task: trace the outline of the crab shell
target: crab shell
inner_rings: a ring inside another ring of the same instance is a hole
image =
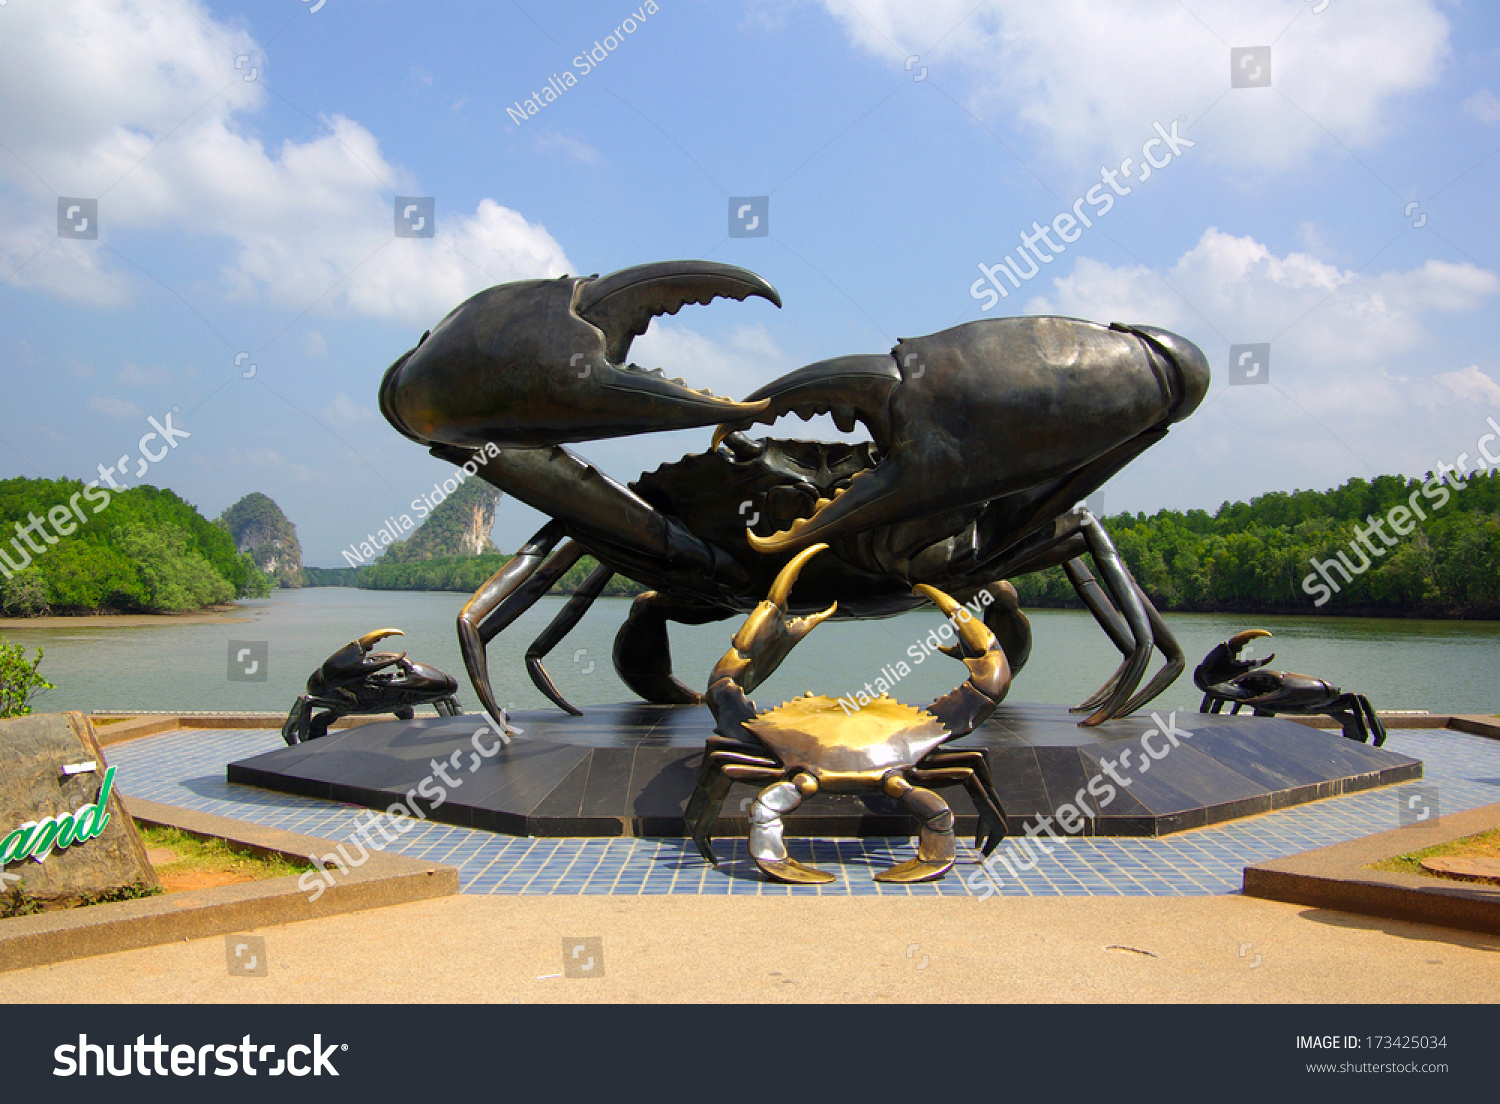
[[[822,788],[837,792],[867,790],[878,785],[881,777],[890,770],[911,767],[953,736],[933,714],[885,696],[854,710],[827,696],[815,696],[810,693],[764,712],[743,723],[790,771],[805,770],[817,778]]]

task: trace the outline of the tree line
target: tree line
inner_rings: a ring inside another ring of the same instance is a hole
[[[471,593],[513,558],[508,554],[494,553],[467,557],[448,557],[408,563],[388,563],[383,561],[361,567],[329,568],[304,568],[306,586],[342,586],[376,590],[452,591]],[[552,593],[571,594],[598,564],[592,557],[584,556],[554,586]],[[601,592],[607,597],[634,596],[648,588],[617,573]]]
[[[1102,519],[1129,570],[1158,609],[1172,611],[1311,614],[1500,619],[1500,473],[1476,473],[1464,481],[1381,476],[1369,481],[1357,477],[1330,491],[1271,492],[1246,502],[1225,502],[1213,514],[1201,510],[1114,514]],[[306,569],[309,585],[341,585],[373,589],[474,591],[510,558],[502,554],[339,569]],[[1024,605],[1066,607],[1082,606],[1060,567],[1013,579]],[[596,564],[586,556],[555,587],[553,593],[570,594]],[[646,588],[617,574],[603,593],[628,597]],[[1319,604],[1319,584],[1331,579],[1336,588]]]
[[[237,554],[232,536],[170,490],[143,485],[88,498],[86,485],[78,480],[20,478],[0,480],[0,610],[8,617],[105,612],[154,613],[193,611],[242,597],[264,597],[273,584],[246,555]]]
[[[1158,609],[1209,612],[1249,612],[1500,619],[1500,475],[1480,473],[1457,485],[1393,476],[1351,480],[1331,491],[1272,492],[1246,502],[1224,503],[1213,515],[1201,510],[1112,515],[1102,520],[1130,571]],[[1060,568],[1014,580],[1024,605],[1080,605]],[[1403,535],[1389,523],[1393,515],[1408,531]]]

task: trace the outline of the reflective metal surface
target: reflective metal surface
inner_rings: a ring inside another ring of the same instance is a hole
[[[948,595],[924,584],[916,589],[952,620],[958,641],[949,652],[969,668],[970,678],[956,691],[919,710],[883,696],[862,707],[809,693],[763,711],[744,692],[770,675],[801,639],[836,611],[833,607],[800,618],[787,618],[791,590],[803,568],[828,546],[819,543],[797,553],[780,572],[767,597],[746,619],[711,676],[706,700],[715,718],[717,735],[708,739],[698,782],[685,814],[689,831],[703,856],[718,865],[709,836],[733,781],[765,784],[751,808],[749,850],[758,867],[772,880],[806,884],[831,881],[834,875],[792,860],[785,849],[783,816],[823,789],[833,792],[876,791],[898,800],[919,822],[918,857],[875,875],[878,881],[905,883],[939,879],[952,868],[956,853],[953,812],[930,787],[965,785],[981,815],[975,843],[988,855],[1006,833],[1004,817],[982,751],[939,752],[940,745],[969,733],[989,716],[1008,691],[1011,676],[1004,654],[990,629]]]
[[[440,715],[455,716],[461,712],[455,696],[458,684],[453,677],[429,665],[408,661],[405,653],[373,652],[374,645],[388,636],[405,634],[399,629],[387,628],[369,632],[335,652],[308,679],[307,692],[296,699],[281,730],[288,746],[326,736],[330,725],[341,717],[356,714],[394,713],[397,718],[409,721],[414,715],[414,706],[432,704]]]
[[[1234,714],[1249,705],[1257,716],[1292,715],[1327,715],[1340,723],[1344,737],[1382,747],[1388,732],[1365,695],[1342,692],[1338,686],[1307,675],[1261,669],[1275,658],[1274,653],[1261,660],[1240,660],[1237,655],[1250,640],[1273,635],[1266,630],[1246,630],[1212,649],[1194,672],[1194,683],[1206,693],[1199,712],[1220,713],[1227,702]]]
[[[1195,409],[1209,386],[1208,362],[1190,341],[1152,327],[1045,317],[994,318],[899,342],[888,355],[843,356],[799,368],[736,403],[625,362],[632,341],[655,317],[716,298],[781,300],[769,283],[742,268],[702,261],[671,261],[594,277],[523,281],[490,288],[460,305],[388,370],[380,388],[380,407],[393,427],[553,518],[463,609],[458,628],[465,665],[487,711],[502,721],[483,652],[488,642],[538,600],[585,552],[602,566],[527,652],[527,671],[540,690],[572,713],[542,664],[616,572],[646,584],[615,640],[614,661],[625,684],[650,702],[695,703],[701,695],[673,675],[666,634],[669,623],[701,624],[746,614],[793,555],[816,541],[832,547],[807,573],[794,612],[835,606],[840,619],[885,617],[921,606],[913,584],[933,586],[966,602],[985,594],[984,621],[1004,648],[1013,675],[1030,653],[1030,629],[1007,579],[1060,564],[1124,662],[1080,708],[1090,726],[1127,714],[1154,698],[1185,669],[1180,647],[1121,562],[1106,532],[1080,502]],[[567,443],[678,428],[717,425],[711,447],[621,485],[564,448]],[[847,433],[862,422],[873,440],[860,444],[749,438],[745,431],[788,414],[824,414]],[[1153,679],[1144,679],[1154,649],[1166,660]]]

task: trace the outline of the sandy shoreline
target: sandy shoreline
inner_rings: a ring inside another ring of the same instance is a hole
[[[230,606],[214,609],[180,614],[120,614],[36,617],[32,618],[0,618],[0,631],[35,629],[52,629],[77,627],[124,628],[171,625],[224,624],[244,623],[254,620],[253,612],[237,606]]]

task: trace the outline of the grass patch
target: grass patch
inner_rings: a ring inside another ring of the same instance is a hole
[[[142,839],[148,849],[167,848],[176,854],[176,860],[156,868],[159,874],[166,875],[189,873],[224,873],[244,876],[259,880],[299,874],[313,868],[310,863],[290,860],[281,856],[266,856],[218,839],[204,839],[173,828],[139,825]]]
[[[1441,857],[1500,858],[1500,828],[1484,832],[1370,864],[1369,869],[1487,884],[1494,884],[1486,879],[1463,877],[1456,875],[1436,875],[1421,866],[1421,861],[1426,858]]]
[[[154,868],[165,883],[175,878],[189,878],[188,887],[197,888],[190,880],[197,876],[229,875],[236,881],[263,880],[300,874],[313,868],[310,862],[291,860],[278,855],[266,856],[219,839],[204,839],[173,828],[138,825],[143,842],[147,849],[163,848],[171,850],[176,856],[174,861]],[[29,915],[60,907],[78,907],[152,896],[185,886],[168,884],[165,888],[136,885],[90,894],[64,902],[41,901],[18,889],[0,893],[0,918]]]
[[[90,717],[90,721],[94,727],[100,727],[136,719],[131,717],[98,718]]]

